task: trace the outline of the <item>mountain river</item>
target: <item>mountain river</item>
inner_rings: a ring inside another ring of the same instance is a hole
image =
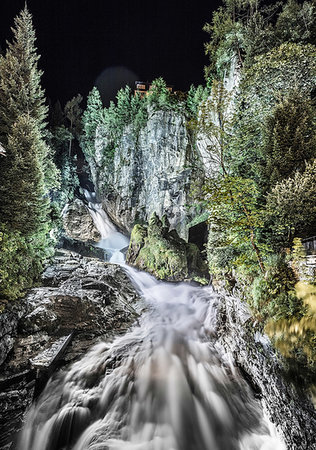
[[[285,450],[285,446],[277,435],[273,425],[265,418],[261,405],[235,366],[216,341],[215,333],[217,296],[211,287],[197,287],[183,283],[169,283],[158,281],[147,273],[140,272],[125,265],[122,250],[128,243],[127,238],[117,231],[91,193],[85,194],[89,196],[91,214],[102,236],[99,246],[105,248],[110,257],[110,261],[121,264],[144,301],[146,306],[137,324],[123,336],[118,336],[114,341],[99,343],[68,369],[53,376],[29,413],[19,441],[18,450],[238,450]]]

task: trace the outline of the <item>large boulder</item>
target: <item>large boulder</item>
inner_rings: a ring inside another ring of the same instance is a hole
[[[73,239],[83,241],[98,241],[102,238],[99,232],[96,228],[87,207],[81,199],[75,199],[64,208],[62,216],[63,220],[63,226],[67,236]]]
[[[130,245],[127,254],[127,262],[132,265],[142,270],[145,270],[154,275],[159,279],[171,281],[195,280],[203,283],[207,283],[208,273],[207,265],[202,258],[198,247],[192,243],[187,243],[179,237],[178,233],[174,230],[169,231],[170,226],[166,216],[164,216],[161,221],[155,212],[150,218],[148,226],[137,225],[133,228],[131,236]]]

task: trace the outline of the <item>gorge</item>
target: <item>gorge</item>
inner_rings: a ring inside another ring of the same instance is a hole
[[[62,105],[45,99],[33,20],[27,4],[14,20],[13,38],[0,53],[0,450],[316,450],[316,152],[316,7],[313,0],[269,2],[225,0],[204,27],[209,39],[204,48],[208,58],[203,85],[191,84],[181,90],[153,72],[151,81],[122,84],[114,98],[105,98],[99,75],[84,90]],[[86,26],[66,29],[73,44],[82,34],[89,42],[95,35],[96,13],[85,5]],[[143,53],[140,48],[147,45],[154,17],[142,22],[146,30],[135,52],[125,52],[150,63],[158,60],[158,48]],[[149,8],[137,9],[138,0],[116,17],[119,25],[127,18],[149,14]],[[106,43],[96,42],[105,51],[119,40],[117,30]],[[177,50],[170,45],[162,51],[178,65]],[[187,6],[198,6],[182,0],[178,13],[188,20]],[[90,67],[94,59],[92,49],[79,60]],[[97,2],[108,24],[113,18],[106,16],[105,2]],[[63,18],[72,0],[66,1],[59,12]],[[168,31],[159,25],[159,36]],[[188,46],[187,65],[192,63]]]

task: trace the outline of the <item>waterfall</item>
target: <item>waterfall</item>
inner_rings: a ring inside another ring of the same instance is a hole
[[[182,283],[175,284],[158,281],[152,276],[123,265],[125,270],[147,306],[138,323],[130,331],[111,342],[104,342],[97,345],[64,373],[59,373],[52,378],[37,402],[31,409],[19,442],[18,450],[284,450],[285,446],[279,439],[272,425],[265,419],[261,406],[231,360],[219,345],[216,339],[217,308],[218,296],[210,287],[197,287]]]
[[[88,203],[89,212],[97,229],[101,236],[101,240],[96,245],[96,246],[104,249],[109,256],[109,261],[113,263],[124,264],[124,256],[121,250],[127,247],[129,243],[128,238],[118,231],[112,223],[103,208],[101,203],[97,203],[96,194],[85,189],[83,189],[85,197]]]

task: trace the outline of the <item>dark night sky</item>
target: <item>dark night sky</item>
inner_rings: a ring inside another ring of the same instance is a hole
[[[64,103],[79,92],[85,96],[95,83],[97,78],[108,68],[122,66],[134,73],[133,78],[150,81],[159,76],[163,76],[165,80],[179,90],[187,90],[191,84],[203,83],[203,68],[207,61],[202,44],[209,38],[202,28],[204,23],[211,20],[212,11],[218,7],[218,0],[171,0],[167,1],[117,0],[28,0],[28,6],[32,14],[36,30],[38,51],[41,55],[40,66],[44,70],[43,83],[47,96],[54,101],[58,98]],[[0,0],[0,45],[4,48],[6,39],[11,40],[12,34],[10,30],[14,18],[24,5],[24,0]],[[107,70],[104,76],[107,83],[111,83]],[[114,74],[117,79],[124,71],[115,71]]]

